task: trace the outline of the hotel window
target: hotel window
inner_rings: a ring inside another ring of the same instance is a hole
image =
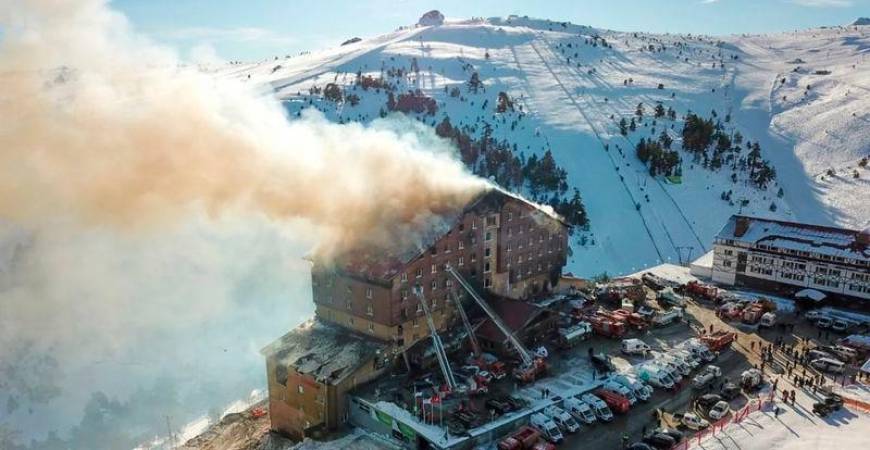
[[[477,229],[477,227],[476,220],[472,220],[472,229]]]
[[[472,253],[470,257],[470,261],[473,263],[476,262],[476,254],[474,253]]]
[[[460,231],[464,231],[464,223],[460,223],[458,228],[459,230]]]
[[[436,264],[432,264],[431,267],[431,273],[433,274],[437,273],[437,266]]]
[[[373,307],[370,303],[366,305],[366,314],[370,316],[373,316]]]
[[[463,266],[464,264],[464,259],[463,257],[459,257],[458,260],[458,266]]]
[[[421,278],[422,276],[423,271],[422,268],[418,268],[416,271],[416,278]]]
[[[484,266],[484,271],[485,273],[489,273],[490,271],[490,267],[491,267],[489,262],[486,262]]]
[[[438,281],[434,280],[431,283],[431,290],[436,290],[438,286],[437,287],[437,282]]]
[[[506,251],[511,252],[512,250],[512,244],[510,243],[509,242],[506,246]]]
[[[507,219],[508,221],[512,221],[513,217],[513,213],[512,212],[508,212],[507,215],[508,218]]]
[[[403,289],[400,291],[401,299],[404,300],[408,298],[408,291],[407,289]]]
[[[458,244],[458,248],[459,250],[463,250],[464,248],[464,243],[461,239]]]
[[[491,279],[487,277],[484,281],[484,287],[487,288],[491,287],[492,286],[492,282]]]
[[[369,323],[368,326],[368,330],[370,333],[374,333],[374,327],[373,323]]]
[[[497,222],[496,216],[494,215],[490,216],[489,215],[486,219],[486,222],[487,226],[495,226]]]
[[[432,298],[431,303],[431,307],[432,309],[436,309],[437,307],[437,298],[433,297]]]
[[[352,310],[352,301],[350,299],[346,299],[345,303],[346,305],[346,309],[350,310],[351,308]]]
[[[487,258],[491,256],[491,248],[487,247],[485,249],[485,257],[487,257]]]
[[[490,241],[492,238],[492,233],[491,231],[487,231],[485,234],[485,241]]]
[[[373,297],[373,289],[371,288],[366,288],[365,294],[367,299],[372,299]]]
[[[448,279],[445,280],[445,287],[447,288],[451,288],[452,286],[452,280],[448,278]]]
[[[401,276],[401,282],[407,282],[408,278],[408,277],[407,273],[402,273]]]
[[[299,394],[304,394],[304,388],[301,384],[297,386],[297,390]]]
[[[418,302],[417,304],[416,311],[418,313],[424,312],[423,311],[422,303]]]

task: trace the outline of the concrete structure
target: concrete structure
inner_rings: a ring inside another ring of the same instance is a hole
[[[262,350],[266,358],[270,414],[274,430],[296,438],[321,434],[339,428],[347,420],[349,404],[347,393],[360,385],[376,378],[400,355],[408,366],[426,366],[425,353],[430,346],[422,340],[430,335],[420,300],[413,293],[419,290],[429,304],[436,329],[448,336],[447,343],[459,345],[464,331],[459,323],[452,301],[464,295],[456,281],[444,270],[450,265],[484,296],[528,299],[552,290],[566,261],[569,228],[562,218],[545,208],[494,187],[481,193],[463,208],[434,220],[430,229],[419,231],[425,236],[419,241],[386,249],[356,251],[328,260],[312,259],[312,286],[317,318],[288,333]]]
[[[870,230],[860,231],[735,215],[731,217],[715,238],[712,268],[712,281],[727,285],[745,286],[790,295],[808,287],[823,292],[836,302],[863,309],[869,307],[868,303],[855,303],[855,300],[870,300]]]
[[[347,415],[345,394],[356,386],[368,382],[382,373],[389,362],[384,346],[333,325],[314,319],[296,328],[261,350],[266,359],[270,414],[272,429],[298,439],[309,437],[337,428],[347,421]]]

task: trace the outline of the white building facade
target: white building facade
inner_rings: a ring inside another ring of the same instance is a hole
[[[712,268],[712,280],[720,284],[750,287],[789,295],[806,288],[814,289],[844,300],[870,300],[870,229],[860,232],[852,230],[742,216],[732,216],[715,238]],[[869,305],[856,305],[863,308]]]

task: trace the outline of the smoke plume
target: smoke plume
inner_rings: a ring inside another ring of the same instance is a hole
[[[318,226],[329,244],[343,247],[365,240],[394,239],[430,215],[439,215],[463,203],[483,185],[446,153],[425,148],[417,133],[400,133],[385,126],[335,125],[315,117],[289,123],[278,103],[257,96],[239,83],[209,77],[179,65],[168,52],[130,34],[124,19],[97,0],[59,1],[40,0],[7,4],[2,13],[3,35],[0,62],[4,89],[0,95],[0,116],[5,120],[0,138],[0,215],[22,223],[64,214],[86,223],[136,227],[167,223],[198,208],[215,217],[228,213],[261,214],[276,220],[303,218]]]
[[[289,122],[280,104],[237,82],[206,75],[179,62],[173,52],[133,33],[124,18],[101,0],[0,0],[0,290],[0,400],[8,418],[19,419],[24,439],[53,425],[52,414],[73,423],[72,438],[57,447],[94,446],[100,431],[165,426],[165,411],[122,407],[104,395],[155,398],[147,388],[166,394],[165,384],[180,392],[171,411],[214,406],[207,401],[230,400],[263,376],[257,349],[311,312],[310,291],[301,257],[315,247],[327,254],[366,245],[415,239],[426,223],[463,204],[486,184],[468,173],[444,142],[412,122],[379,121],[370,125],[335,125],[314,114]],[[128,422],[111,424],[93,415],[111,408],[133,412]],[[12,446],[5,418],[0,421],[0,445]],[[70,420],[91,396],[81,423]],[[31,409],[47,403],[52,407],[35,415]],[[115,444],[139,437],[111,437]]]

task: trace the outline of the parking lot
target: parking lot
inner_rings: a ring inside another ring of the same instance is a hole
[[[625,335],[606,337],[607,333],[598,330],[570,348],[561,347],[549,338],[536,341],[549,347],[547,374],[531,383],[521,383],[509,375],[502,379],[488,381],[488,392],[469,396],[447,397],[437,405],[429,405],[431,431],[418,428],[418,432],[426,433],[430,441],[446,448],[464,448],[471,443],[498,442],[550,405],[560,405],[563,399],[594,391],[600,386],[606,376],[590,358],[591,354],[606,355],[617,373],[632,373],[653,386],[654,381],[643,378],[641,368],[656,360],[655,368],[687,340],[715,332],[727,333],[731,342],[721,349],[713,361],[702,362],[683,377],[675,388],[657,387],[647,401],[639,400],[623,414],[615,413],[612,421],[581,425],[578,431],[567,435],[557,447],[571,449],[611,449],[642,441],[653,429],[679,430],[687,439],[697,432],[681,424],[681,414],[692,413],[712,423],[720,418],[709,416],[709,406],[699,409],[695,400],[706,394],[718,394],[725,383],[741,384],[741,374],[748,369],[758,368],[764,373],[759,386],[768,389],[776,382],[783,388],[798,387],[798,377],[806,379],[821,377],[815,384],[836,382],[843,379],[823,376],[807,364],[795,360],[791,353],[834,342],[843,336],[816,327],[795,313],[787,301],[768,302],[780,305],[773,326],[763,327],[737,319],[729,322],[717,315],[717,303],[702,298],[685,296],[682,319],[670,323],[629,330]],[[380,380],[375,391],[367,393],[366,399],[372,402],[391,401],[409,411],[420,392],[416,385],[424,386],[439,377],[433,372],[416,378],[413,390],[402,376]],[[738,411],[759,395],[755,389],[735,389],[737,395],[727,400],[729,411]],[[578,314],[570,302],[551,302],[547,306],[560,314],[565,322],[576,322]],[[643,285],[644,308],[652,308],[658,317],[670,309],[655,301],[656,291]],[[626,355],[621,351],[624,339],[637,339],[651,348],[649,353]],[[693,385],[693,378],[712,365],[718,367],[721,376],[712,376],[709,384],[699,388]],[[761,294],[745,292],[728,292],[729,298],[751,299]],[[615,308],[605,300],[595,303],[593,307]],[[774,351],[762,361],[762,350],[776,347]],[[456,425],[462,420],[471,420],[464,428]],[[726,411],[724,419],[732,414]]]

